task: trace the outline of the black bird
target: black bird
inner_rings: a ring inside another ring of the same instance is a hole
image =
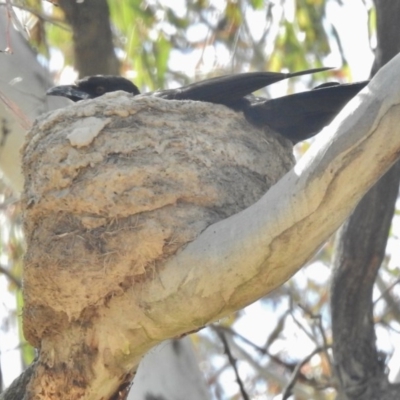
[[[147,94],[171,100],[193,100],[228,105],[261,88],[288,78],[329,70],[330,68],[318,68],[292,73],[260,72],[255,72],[229,75],[208,79],[175,89],[163,90],[149,93]],[[98,76],[90,76],[77,81],[76,85],[66,85],[54,87],[47,91],[47,95],[55,95],[67,97],[73,101],[96,98],[106,93],[121,90],[137,95],[141,93],[133,83],[126,79],[118,76],[96,75]]]
[[[310,138],[320,132],[324,126],[328,125],[349,100],[368,84],[368,81],[351,84],[340,84],[331,82],[323,84],[310,91],[286,96],[271,100],[253,96],[252,92],[276,82],[292,77],[324,71],[331,68],[320,68],[291,73],[255,72],[223,76],[205,80],[175,89],[162,90],[145,94],[172,100],[193,100],[221,104],[237,111],[242,111],[247,119],[252,123],[258,126],[268,126],[276,132],[289,139],[294,143]],[[139,89],[131,82],[124,78],[116,76],[90,76],[80,80],[74,85],[56,86],[47,91],[47,95],[55,95],[67,97],[73,101],[96,98],[106,93],[121,90],[136,95],[140,94]]]
[[[364,81],[348,84],[341,84],[334,82],[330,82],[319,86],[309,91],[289,95],[274,99],[268,100],[257,98],[250,100],[244,111],[246,118],[253,123],[261,126],[266,125],[290,140],[295,144],[301,141],[311,138],[320,132],[324,127],[329,125],[346,104],[367,85],[370,81]]]

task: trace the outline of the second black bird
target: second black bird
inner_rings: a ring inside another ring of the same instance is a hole
[[[162,90],[146,94],[170,100],[193,100],[221,104],[237,111],[242,111],[247,119],[252,123],[258,126],[267,126],[276,132],[289,139],[294,143],[307,139],[315,135],[332,121],[348,101],[367,85],[368,81],[351,84],[342,84],[332,83],[324,84],[310,91],[290,95],[271,100],[253,96],[252,92],[276,82],[292,77],[324,71],[331,68],[320,68],[291,73],[257,72],[229,75],[205,80],[176,89]],[[46,94],[63,96],[75,101],[95,98],[109,92],[120,90],[137,95],[141,93],[132,82],[124,78],[116,76],[92,76],[81,79],[74,85],[57,86],[49,90]]]

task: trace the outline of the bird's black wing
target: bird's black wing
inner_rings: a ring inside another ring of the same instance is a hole
[[[247,106],[244,110],[244,114],[249,121],[260,126],[269,126],[270,128],[296,143],[314,136],[330,123],[346,104],[350,100],[367,85],[369,81],[364,81],[350,84],[337,84],[333,83],[325,84],[310,91],[290,95],[275,99],[262,101],[255,98],[253,101],[249,96]]]
[[[250,94],[256,90],[282,80],[289,78],[328,70],[329,68],[319,68],[291,73],[257,72],[229,75],[208,79],[175,89],[162,90],[146,94],[172,100],[191,100],[215,103],[230,106],[234,108],[240,109],[243,97]],[[54,87],[47,91],[47,95],[57,95],[66,97],[74,101],[78,101],[86,99],[92,99],[112,91],[122,90],[135,95],[139,94],[138,88],[131,82],[124,78],[116,76],[104,76],[98,75],[84,78],[78,81],[73,85],[67,85]]]
[[[230,106],[245,96],[250,94],[257,90],[282,80],[297,76],[315,73],[328,70],[332,68],[322,68],[312,69],[291,73],[261,72],[254,72],[229,75],[208,79],[175,89],[163,90],[152,93],[152,95],[163,98],[173,100],[191,100],[215,103]]]

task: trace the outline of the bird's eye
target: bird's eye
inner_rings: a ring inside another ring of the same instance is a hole
[[[96,94],[100,95],[104,94],[105,90],[106,89],[102,86],[97,86],[96,89]]]

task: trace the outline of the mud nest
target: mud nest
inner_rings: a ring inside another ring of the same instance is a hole
[[[122,295],[145,279],[156,279],[157,272],[165,260],[198,236],[208,226],[242,210],[254,203],[293,165],[292,144],[277,135],[251,126],[242,115],[222,106],[190,101],[170,101],[149,97],[133,97],[127,93],[116,92],[91,101],[85,101],[45,115],[38,119],[28,135],[23,150],[25,225],[27,248],[24,276],[25,298],[24,325],[26,337],[36,345],[44,335],[55,333],[71,321],[84,320],[87,312],[107,303],[111,297]]]

